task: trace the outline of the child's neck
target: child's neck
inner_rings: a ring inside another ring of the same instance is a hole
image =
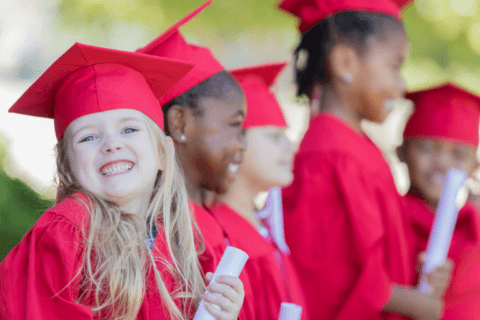
[[[199,206],[203,206],[202,199],[202,189],[199,187],[200,186],[187,178],[186,180],[185,178],[185,185],[186,187],[189,200],[193,202]]]
[[[340,118],[351,126],[357,131],[362,132],[361,123],[362,117],[357,113],[353,104],[351,100],[338,94],[333,88],[328,88],[323,91],[320,107],[321,111],[332,114]]]
[[[416,196],[420,198],[435,212],[438,206],[438,202],[434,201],[430,201],[425,197],[422,194],[416,187],[412,185],[409,190],[409,192]]]
[[[192,158],[190,154],[189,155],[183,147],[182,149],[182,145],[176,144],[175,146],[185,178],[185,185],[189,200],[202,207],[202,189],[200,186],[201,174],[193,163],[190,162]]]
[[[229,191],[225,194],[218,196],[219,200],[229,205],[233,209],[240,215],[246,219],[250,224],[256,228],[260,226],[261,224],[255,213],[255,207],[254,200],[256,197],[262,190],[258,190],[255,186],[252,186],[246,181],[240,175],[229,188]]]
[[[141,218],[141,219],[145,219],[146,218],[149,205],[150,201],[150,196],[148,196],[143,197],[139,197],[134,200],[127,203],[120,203],[122,202],[117,203],[117,204],[121,211],[126,213],[133,214]]]

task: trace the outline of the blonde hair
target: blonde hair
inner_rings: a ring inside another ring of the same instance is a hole
[[[204,244],[197,226],[189,211],[187,194],[182,173],[174,155],[174,151],[168,142],[164,133],[150,118],[144,116],[150,136],[158,147],[158,155],[164,156],[165,170],[158,173],[145,221],[136,215],[124,213],[115,205],[97,197],[80,186],[72,173],[67,155],[68,129],[57,145],[57,158],[58,188],[57,203],[77,192],[87,195],[90,201],[90,205],[85,204],[90,212],[90,222],[85,232],[84,260],[82,269],[78,271],[77,276],[80,280],[80,294],[77,302],[88,304],[101,318],[105,316],[111,319],[134,320],[139,312],[146,290],[146,278],[149,266],[153,264],[157,287],[171,319],[185,319],[190,309],[197,306],[205,289],[197,255],[204,250]],[[167,248],[173,263],[169,263],[165,256],[155,259],[146,242],[147,224],[151,227],[148,234],[152,234],[153,225],[158,219],[162,222]],[[171,296],[156,265],[162,265],[180,285]],[[182,311],[176,306],[174,299],[182,299]]]

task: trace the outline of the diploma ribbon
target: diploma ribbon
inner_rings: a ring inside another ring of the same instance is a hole
[[[281,191],[280,187],[274,187],[270,189],[267,199],[266,204],[264,209],[256,212],[258,218],[266,220],[266,225],[270,233],[271,237],[273,241],[280,250],[284,253],[289,254],[290,250],[285,240],[284,229],[283,211]]]

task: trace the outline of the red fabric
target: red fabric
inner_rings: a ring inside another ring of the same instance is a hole
[[[298,28],[300,32],[304,33],[316,24],[330,16],[332,16],[341,12],[350,11],[370,12],[379,13],[391,16],[401,20],[401,12],[403,7],[413,0],[284,0],[279,4],[279,8],[295,16],[300,20]]]
[[[199,256],[201,267],[204,273],[210,272],[214,273],[217,266],[226,249],[227,245],[232,245],[230,240],[227,236],[222,226],[215,217],[213,213],[210,209],[202,207],[191,201],[190,205],[193,209],[195,218],[205,243],[205,252]],[[239,320],[252,320],[255,314],[250,303],[245,302],[253,298],[251,285],[245,271],[242,271],[239,277],[243,284],[245,292],[245,298],[244,303],[239,314]]]
[[[448,255],[454,262],[455,265],[452,282],[445,295],[445,310],[443,319],[450,320],[464,320],[477,319],[480,314],[480,212],[473,202],[467,202],[467,204],[460,210],[452,238],[451,244]],[[409,192],[404,198],[406,215],[410,219],[414,233],[411,239],[414,247],[414,256],[421,252],[426,250],[428,240],[433,223],[435,211],[420,198]]]
[[[195,67],[176,85],[166,94],[159,100],[162,106],[192,88],[216,74],[224,69],[220,62],[214,57],[208,48],[192,45],[187,43],[181,34],[178,29],[212,3],[212,1],[208,1],[201,6],[182,19],[169,29],[143,48],[138,50],[138,52],[167,58],[180,59],[180,60],[195,63]]]
[[[266,126],[287,127],[287,125],[281,108],[276,99],[274,94],[271,93],[269,89],[273,84],[278,75],[286,65],[288,63],[277,63],[279,64],[264,65],[233,70],[230,72],[237,80],[241,86],[246,96],[248,111],[244,122],[242,128],[247,129],[260,126]]]
[[[201,266],[204,273],[210,272],[214,272],[225,250],[227,245],[223,231],[211,213],[204,208],[191,201],[189,202],[190,206],[193,210],[195,219],[205,244],[205,252],[199,256]]]
[[[159,109],[158,99],[162,96],[188,72],[192,69],[193,64],[169,59],[148,56],[134,53],[96,47],[76,43],[58,59],[33,83],[8,111],[11,112],[54,119],[57,139],[61,138],[67,126],[74,120],[82,116],[93,113],[122,108],[133,109],[143,112],[158,124],[162,130],[164,125],[163,116]]]
[[[404,135],[405,138],[423,137],[440,138],[450,140],[477,148],[479,140],[480,102],[480,97],[461,88],[452,83],[447,82],[437,87],[421,91],[409,93],[405,97],[415,102],[415,109],[405,128]]]
[[[59,319],[80,320],[94,319],[91,308],[75,303],[80,293],[78,280],[70,283],[82,265],[83,257],[83,238],[82,230],[88,226],[89,220],[88,212],[81,202],[73,198],[68,198],[44,213],[33,227],[3,261],[0,265],[0,319],[31,320],[39,320],[43,319],[54,320]],[[155,320],[171,319],[162,311],[167,310],[162,301],[155,282],[152,266],[147,277],[147,290],[137,320]],[[159,235],[154,244],[159,248],[153,251],[154,258],[165,258],[171,262],[164,240],[163,233],[159,229]],[[157,265],[169,292],[172,292],[179,286],[162,264]],[[87,198],[81,194],[76,194],[83,202],[88,203]],[[179,308],[181,302],[177,301]]]
[[[295,159],[293,184],[283,190],[285,229],[286,240],[297,267],[306,296],[311,319],[321,320],[366,319],[401,319],[402,317],[381,312],[390,298],[392,284],[410,285],[414,282],[410,259],[411,255],[405,233],[406,222],[402,214],[402,201],[395,187],[391,172],[380,151],[368,138],[333,116],[322,113],[312,119]]]
[[[289,302],[302,306],[302,319],[309,319],[307,307],[297,274],[290,256],[283,253],[271,242],[262,237],[252,225],[228,206],[222,203],[215,207],[214,214],[221,225],[229,240],[231,245],[244,251],[250,256],[242,272],[248,279],[253,289],[251,296],[245,299],[244,304],[244,308],[251,310],[248,319],[271,320],[277,320],[279,316],[280,306],[282,302]]]

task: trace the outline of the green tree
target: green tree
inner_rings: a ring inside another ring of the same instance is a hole
[[[4,167],[4,163],[7,151],[7,145],[4,139],[0,136],[0,261],[2,261],[5,257],[22,238],[34,224],[46,209],[51,206],[51,201],[42,199],[39,195],[23,182],[17,179],[13,179],[6,174]]]

